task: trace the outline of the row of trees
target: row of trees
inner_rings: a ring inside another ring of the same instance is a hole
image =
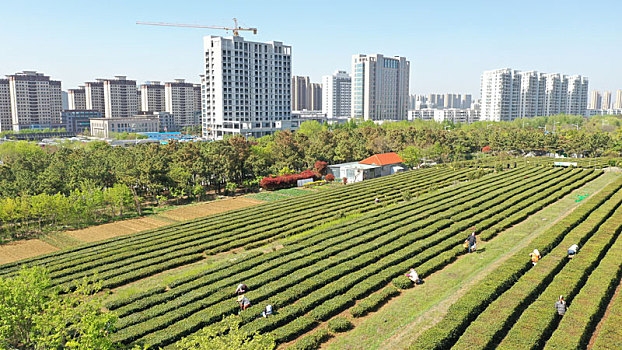
[[[0,198],[15,201],[9,207],[30,208],[3,212],[0,217],[5,227],[21,220],[29,222],[38,215],[42,206],[64,208],[43,218],[41,224],[48,222],[74,224],[80,214],[89,211],[115,216],[114,212],[120,210],[127,212],[129,201],[134,212],[141,214],[144,202],[161,202],[167,198],[202,199],[210,192],[232,191],[238,188],[257,188],[261,178],[289,169],[298,172],[311,168],[318,160],[331,164],[361,160],[376,153],[399,152],[410,166],[416,166],[424,160],[446,162],[469,159],[486,147],[493,153],[524,154],[528,152],[574,154],[585,156],[619,155],[622,150],[622,119],[618,117],[595,117],[587,120],[581,117],[560,115],[497,123],[481,122],[468,125],[418,121],[389,123],[378,126],[370,122],[350,122],[337,126],[327,126],[314,122],[304,122],[298,132],[286,131],[256,139],[233,137],[220,141],[191,143],[141,144],[130,147],[113,147],[103,142],[77,143],[44,147],[29,142],[6,142],[0,145]],[[102,199],[106,189],[123,188],[123,200]],[[81,209],[67,209],[67,204],[50,204],[64,201],[57,196],[82,204]]]

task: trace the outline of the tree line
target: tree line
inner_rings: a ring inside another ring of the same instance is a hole
[[[202,200],[210,193],[230,193],[238,189],[255,190],[264,176],[281,173],[284,168],[299,171],[312,168],[317,160],[333,164],[360,160],[378,153],[399,152],[408,165],[414,167],[424,161],[449,162],[470,159],[485,147],[495,154],[521,155],[532,152],[539,155],[550,153],[591,157],[604,156],[619,156],[622,151],[622,118],[609,116],[586,119],[579,116],[560,115],[516,120],[512,122],[479,122],[468,125],[425,121],[386,123],[380,126],[370,122],[351,121],[337,126],[322,125],[316,122],[305,122],[297,132],[284,131],[257,139],[234,136],[220,141],[159,144],[141,144],[130,147],[113,147],[104,142],[72,143],[43,147],[29,141],[0,143],[0,220],[4,234],[36,231],[48,225],[77,225],[93,223],[128,214],[141,214],[145,203],[161,203],[172,198],[179,200]]]

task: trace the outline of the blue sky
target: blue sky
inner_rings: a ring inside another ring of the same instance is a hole
[[[201,72],[203,35],[227,35],[219,30],[150,27],[136,25],[135,20],[230,26],[236,16],[243,26],[258,27],[259,35],[244,34],[245,38],[260,41],[281,41],[293,47],[293,75],[309,75],[315,82],[338,69],[350,71],[351,54],[376,53],[406,56],[411,62],[411,93],[449,92],[478,94],[481,71],[506,67],[517,69],[584,75],[590,77],[590,90],[622,90],[622,0],[564,1],[435,1],[431,0],[391,1],[303,1],[289,0],[221,1],[145,0],[58,1],[0,0],[0,76],[24,70],[38,70],[62,81],[64,91],[96,78],[124,75],[141,83],[147,80],[168,81],[179,77],[198,83]]]

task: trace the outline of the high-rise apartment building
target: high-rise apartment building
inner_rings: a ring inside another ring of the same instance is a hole
[[[291,76],[291,102],[292,110],[296,111],[309,110],[311,105],[311,85],[310,80],[308,76]]]
[[[590,98],[588,106],[588,109],[601,109],[602,97],[601,93],[595,90],[590,93]]]
[[[407,120],[410,62],[404,57],[385,57],[381,54],[366,55],[360,54],[352,56],[352,70],[353,74],[352,83],[351,116],[355,118],[361,118],[367,120]]]
[[[105,118],[128,118],[132,117],[138,113],[138,108],[139,104],[138,99],[138,94],[135,80],[127,80],[125,76],[115,76],[115,79],[107,79],[103,81],[104,91],[105,113],[104,112]]]
[[[73,110],[87,110],[86,103],[86,94],[84,85],[76,89],[69,89],[67,93],[68,93],[68,109]]]
[[[105,112],[104,84],[104,79],[98,79],[94,82],[86,82],[85,85],[86,105],[86,109],[90,110],[94,110],[104,114]]]
[[[11,121],[13,130],[17,131],[25,129],[32,129],[56,127],[60,126],[61,122],[62,101],[61,92],[61,82],[52,80],[43,74],[32,71],[26,71],[8,76],[11,109]]]
[[[185,82],[185,79],[176,79],[175,82],[169,82],[165,83],[165,111],[172,114],[174,117],[174,122],[176,126],[181,127],[196,125],[195,120],[195,109],[196,101],[195,94],[196,88],[195,84]]]
[[[601,109],[610,109],[611,107],[611,92],[609,91],[603,91],[602,95],[601,104]]]
[[[313,111],[320,111],[322,108],[322,84],[318,83],[311,83],[309,87],[310,95],[309,104],[307,109]]]
[[[481,80],[481,120],[500,121],[510,121],[520,117],[548,116],[561,113],[583,115],[587,107],[588,79],[579,75],[569,76],[556,73],[546,74],[533,71],[522,72],[507,68],[483,72]]]
[[[0,79],[0,132],[4,131],[8,131],[12,130],[11,106],[10,93],[9,83],[8,79]]]
[[[615,99],[613,108],[616,109],[622,109],[622,90],[617,90],[616,95],[616,99]]]
[[[203,103],[203,136],[209,138],[221,138],[227,134],[239,134],[258,137],[274,133],[276,131],[291,128],[291,47],[275,41],[265,43],[246,41],[240,36],[229,37],[205,36],[204,41],[204,55],[205,73],[202,79]]]
[[[337,71],[332,75],[322,76],[322,113],[326,114],[327,118],[341,118],[350,117],[351,109],[351,77],[344,71]]]
[[[165,87],[158,81],[149,81],[140,85],[141,111],[146,112],[165,112]]]

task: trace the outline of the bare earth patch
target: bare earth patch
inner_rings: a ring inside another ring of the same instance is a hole
[[[142,218],[131,219],[109,223],[78,230],[66,232],[67,235],[84,242],[93,242],[147,230],[171,224],[168,222],[151,217],[144,217]]]
[[[194,205],[190,205],[166,211],[157,215],[167,218],[179,221],[189,220],[209,215],[221,213],[227,211],[246,207],[259,204],[265,202],[245,197],[236,197],[234,198],[218,200]]]
[[[49,244],[38,239],[32,239],[30,240],[24,240],[11,242],[1,245],[0,246],[0,264],[4,264],[40,255],[56,251],[59,249]]]

